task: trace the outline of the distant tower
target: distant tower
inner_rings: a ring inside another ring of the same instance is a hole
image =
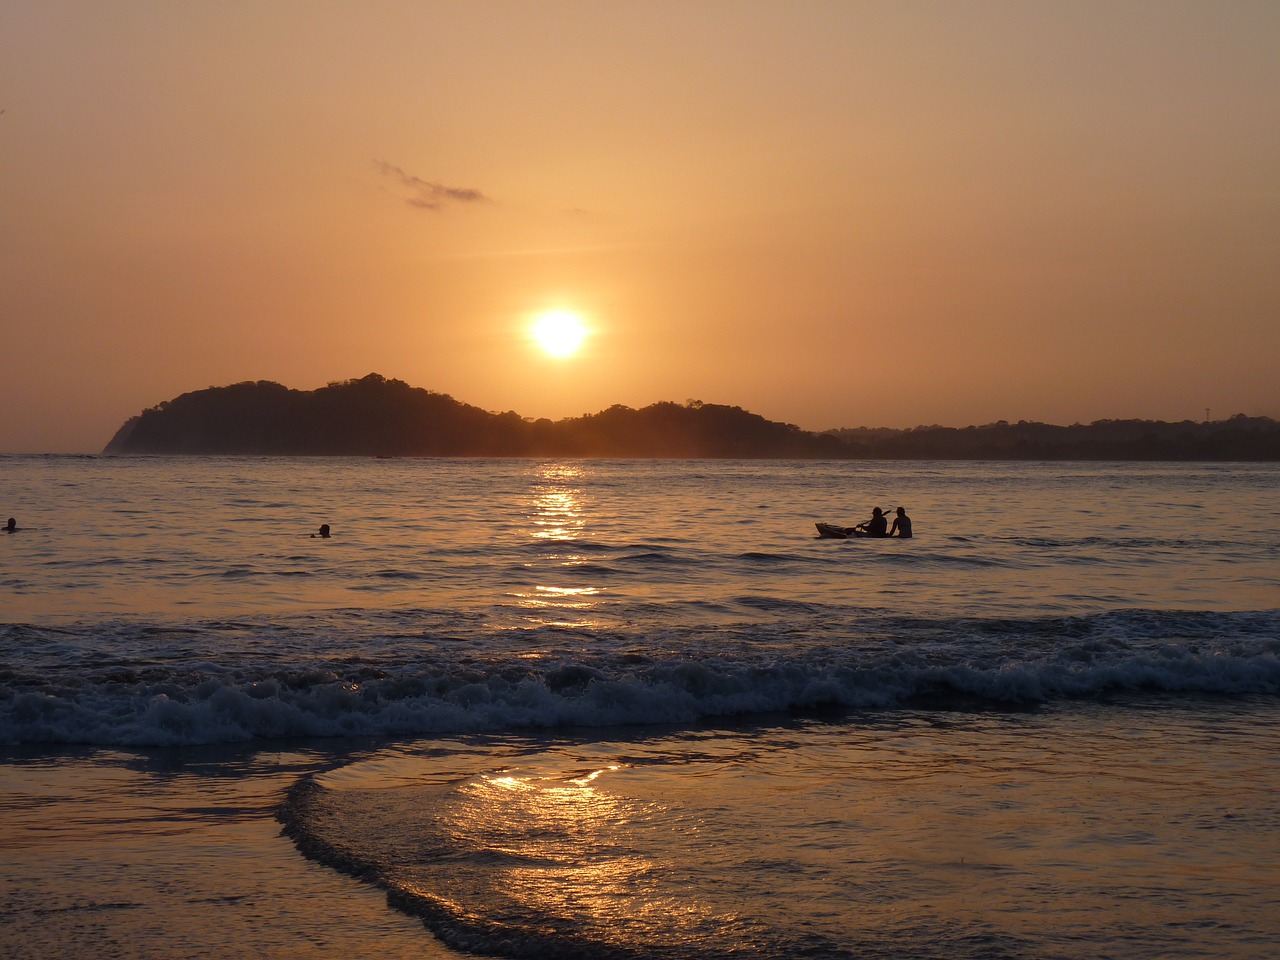
[[[1205,411],[1205,421],[1206,423],[1210,422],[1210,408],[1206,406]]]

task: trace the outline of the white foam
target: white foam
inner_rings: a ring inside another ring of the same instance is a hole
[[[668,631],[650,647],[683,652],[642,655],[607,642],[584,643],[575,651],[529,659],[521,649],[489,643],[484,660],[455,653],[346,664],[320,659],[283,666],[270,662],[213,663],[204,658],[139,669],[60,667],[55,681],[39,666],[0,679],[0,739],[9,744],[50,742],[133,745],[173,745],[299,737],[443,734],[537,728],[686,723],[702,718],[818,708],[879,708],[963,699],[969,704],[1028,704],[1121,691],[1211,694],[1280,694],[1280,647],[1273,614],[1213,618],[1111,614],[1094,619],[883,624],[884,635],[838,644],[828,636],[788,637],[787,643],[761,629],[759,644],[738,635],[732,644],[698,630],[680,638]]]

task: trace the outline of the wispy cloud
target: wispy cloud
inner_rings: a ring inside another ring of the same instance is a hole
[[[436,182],[426,180],[408,173],[401,168],[382,160],[377,160],[375,166],[379,173],[396,181],[411,192],[405,202],[416,208],[435,211],[441,209],[448,203],[470,204],[490,202],[490,198],[478,189],[452,187]]]

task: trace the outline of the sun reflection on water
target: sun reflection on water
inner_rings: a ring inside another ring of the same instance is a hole
[[[575,540],[582,534],[585,524],[579,484],[582,477],[581,468],[571,464],[558,463],[542,465],[535,485],[531,521],[534,528],[532,535],[536,540]]]
[[[661,814],[641,803],[609,792],[602,783],[624,766],[612,765],[582,773],[547,777],[507,772],[478,777],[463,789],[471,816],[456,824],[459,844],[475,853],[503,857],[500,886],[503,896],[554,926],[566,921],[593,940],[651,942],[669,936],[673,926],[687,936],[713,921],[705,907],[685,897],[673,897],[659,877],[667,867],[633,845],[640,823]]]
[[[536,586],[536,596],[530,597],[530,602],[535,605],[540,602],[544,605],[570,609],[589,609],[593,604],[588,598],[600,595],[601,589],[594,587],[566,587]]]
[[[540,583],[514,593],[517,603],[529,612],[529,618],[538,625],[583,628],[595,625],[595,620],[588,615],[597,605],[596,599],[602,592],[602,587],[595,585],[565,585],[560,571],[572,571],[575,578],[581,577],[589,563],[589,558],[572,548],[573,542],[583,538],[587,518],[580,486],[584,473],[583,468],[571,463],[551,463],[540,466],[534,481],[529,516],[530,536],[535,543],[544,544],[550,549],[527,566],[532,570],[542,572],[549,563],[558,572],[553,583]]]

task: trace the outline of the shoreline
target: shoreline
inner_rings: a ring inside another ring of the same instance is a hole
[[[12,960],[78,956],[147,958],[271,956],[318,960],[367,956],[372,943],[383,960],[447,960],[460,956],[437,942],[421,922],[391,908],[384,892],[305,858],[283,833],[275,814],[286,790],[301,778],[329,766],[346,751],[339,744],[322,753],[283,743],[278,751],[258,746],[150,750],[9,748],[0,753],[0,836],[6,854],[0,867],[0,953]]]

